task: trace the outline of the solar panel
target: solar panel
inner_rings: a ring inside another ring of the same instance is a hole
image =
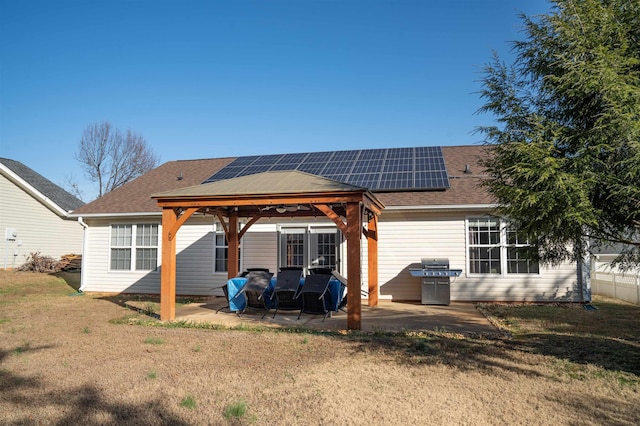
[[[450,186],[441,147],[417,147],[413,148],[395,148],[283,154],[239,157],[207,179],[205,183],[269,171],[296,170],[329,178],[353,185],[367,188],[374,191],[400,191],[418,189],[444,189]]]

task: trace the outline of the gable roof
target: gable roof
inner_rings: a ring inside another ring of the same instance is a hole
[[[0,158],[0,170],[10,179],[33,196],[46,204],[54,203],[49,207],[57,208],[62,213],[66,213],[78,208],[84,204],[84,202],[70,193],[25,165],[21,162],[5,158]]]
[[[107,216],[131,214],[159,214],[161,210],[151,195],[199,185],[216,172],[233,161],[234,158],[226,158],[170,161],[162,165],[129,183],[74,211],[73,216]],[[451,186],[445,190],[386,192],[372,191],[379,200],[388,207],[397,206],[489,206],[494,203],[493,199],[479,184],[485,176],[478,162],[485,154],[485,148],[481,146],[457,146],[453,147],[443,146],[442,150]],[[467,164],[472,173],[463,173]],[[233,189],[238,194],[239,187]],[[181,181],[176,178],[182,176]],[[260,185],[260,181],[253,184]]]

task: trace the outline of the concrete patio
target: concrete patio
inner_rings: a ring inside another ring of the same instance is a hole
[[[362,331],[374,332],[423,331],[454,333],[470,336],[494,336],[501,333],[472,303],[454,302],[447,306],[433,305],[423,305],[416,302],[394,302],[382,299],[377,307],[369,307],[364,300],[362,306],[361,317]],[[202,303],[194,303],[176,307],[176,321],[206,322],[232,327],[242,325],[277,327],[305,327],[316,330],[338,331],[347,329],[347,314],[341,311],[333,313],[323,321],[323,317],[304,314],[297,320],[299,311],[279,311],[273,319],[273,309],[262,318],[264,311],[248,310],[240,316],[226,308],[226,299],[222,297],[213,297]],[[217,313],[218,308],[223,308]]]

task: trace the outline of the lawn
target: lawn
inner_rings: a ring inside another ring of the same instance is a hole
[[[595,298],[593,312],[574,305],[523,305],[489,304],[480,307],[490,318],[510,332],[510,339],[475,339],[424,332],[402,334],[326,333],[300,330],[208,329],[183,324],[162,324],[144,311],[123,307],[125,298],[78,294],[77,274],[58,276],[0,271],[0,424],[169,424],[173,425],[278,424],[286,425],[469,424],[637,425],[640,420],[640,307],[609,299]],[[134,301],[148,305],[139,296]]]

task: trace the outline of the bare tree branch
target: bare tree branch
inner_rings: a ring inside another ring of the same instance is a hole
[[[98,197],[111,191],[142,175],[156,166],[159,159],[148,144],[144,137],[129,130],[124,134],[109,123],[105,122],[91,124],[86,128],[80,141],[78,153],[74,157],[80,163],[89,179],[98,184]]]

